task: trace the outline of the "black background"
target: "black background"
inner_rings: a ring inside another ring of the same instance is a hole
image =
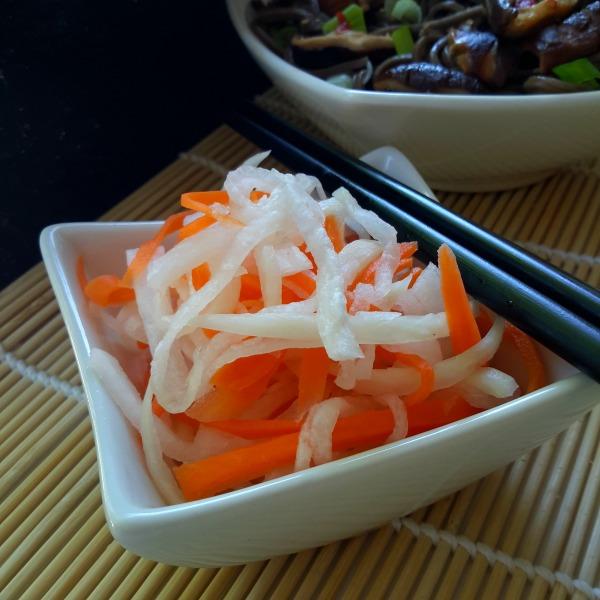
[[[38,235],[45,224],[95,219],[223,121],[223,115],[233,103],[268,88],[267,81],[246,52],[230,24],[223,0],[198,0],[194,2],[139,1],[97,2],[90,0],[20,2],[2,0],[0,8],[0,288],[39,260]]]

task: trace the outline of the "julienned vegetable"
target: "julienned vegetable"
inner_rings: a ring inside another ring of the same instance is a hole
[[[185,193],[180,202],[186,210],[168,218],[153,238],[127,253],[123,275],[103,274],[88,280],[81,260],[77,266],[79,280],[106,333],[107,350],[92,349],[92,365],[99,379],[132,426],[140,432],[148,471],[167,503],[204,498],[326,462],[456,421],[515,397],[520,389],[512,375],[494,368],[494,357],[504,340],[520,358],[528,379],[521,383],[528,392],[545,384],[544,370],[535,346],[522,332],[483,311],[467,296],[453,252],[446,245],[439,248],[439,266],[416,264],[417,243],[397,243],[395,230],[373,213],[362,209],[343,187],[327,198],[318,180],[310,176],[285,174],[259,167],[263,153],[228,174],[222,191]]]

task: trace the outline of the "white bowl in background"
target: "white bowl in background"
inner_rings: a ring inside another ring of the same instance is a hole
[[[252,56],[279,90],[331,139],[356,156],[385,145],[395,146],[409,158],[433,188],[452,191],[483,191],[505,189],[533,182],[559,169],[600,156],[600,91],[569,94],[525,95],[447,95],[361,91],[337,87],[305,72],[283,60],[261,43],[250,30],[245,14],[248,0],[227,0],[228,9],[235,28]]]
[[[108,525],[115,539],[130,551],[158,562],[195,567],[244,563],[320,545],[368,530],[437,500],[519,457],[566,427],[600,401],[600,386],[548,351],[543,352],[552,383],[542,389],[501,406],[432,431],[278,479],[208,499],[165,507],[147,474],[142,454],[131,429],[90,368],[90,347],[107,347],[88,309],[76,276],[76,257],[82,256],[91,275],[121,272],[125,267],[123,252],[155,234],[160,223],[82,223],[50,226],[42,232],[40,241],[44,261],[70,336],[87,396],[97,449],[101,488]]]

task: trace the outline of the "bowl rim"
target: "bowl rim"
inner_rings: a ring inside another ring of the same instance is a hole
[[[229,15],[238,34],[250,52],[258,56],[281,73],[288,71],[292,77],[305,87],[315,88],[325,95],[334,96],[336,101],[346,103],[369,104],[376,103],[388,106],[400,106],[404,104],[417,104],[436,107],[441,103],[448,109],[486,110],[491,107],[500,108],[539,109],[567,104],[571,108],[594,101],[600,100],[600,90],[595,90],[562,94],[488,94],[446,94],[403,92],[380,92],[368,90],[357,90],[338,87],[284,60],[265,45],[253,34],[245,17],[245,13],[250,0],[226,0]]]
[[[104,444],[107,440],[101,439],[95,424],[94,404],[100,401],[101,393],[111,402],[113,401],[90,369],[90,349],[84,327],[84,318],[81,314],[70,282],[77,279],[55,248],[57,237],[67,233],[76,234],[82,230],[89,232],[90,228],[101,234],[106,231],[152,228],[158,228],[161,221],[142,221],[138,222],[119,222],[65,223],[48,226],[40,233],[40,244],[44,262],[64,320],[80,371],[96,442],[102,494],[109,524],[114,534],[158,521],[165,524],[178,522],[191,516],[206,516],[216,511],[226,510],[248,501],[256,501],[286,488],[317,484],[324,479],[346,475],[364,467],[369,461],[374,463],[400,458],[430,444],[444,444],[480,427],[493,427],[497,422],[510,421],[518,414],[526,414],[558,396],[570,396],[597,384],[584,374],[576,372],[529,394],[462,420],[395,442],[390,443],[296,473],[213,497],[179,504],[150,507],[135,505],[119,494],[117,502],[111,492],[112,486],[104,472]],[[124,415],[120,412],[120,418],[131,428]]]

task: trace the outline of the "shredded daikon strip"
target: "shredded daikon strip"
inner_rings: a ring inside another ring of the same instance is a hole
[[[447,388],[458,384],[472,374],[475,370],[493,357],[501,343],[504,324],[503,319],[497,318],[489,332],[476,344],[461,354],[452,357],[439,362],[433,366],[434,374],[434,390]],[[402,395],[414,392],[418,387],[420,378],[417,370],[409,367],[391,367],[387,369],[374,369],[370,380],[357,382],[355,389],[358,393],[365,393],[375,395],[389,393],[395,393]]]
[[[384,394],[376,398],[377,400],[386,405],[391,409],[394,419],[394,429],[386,441],[391,442],[398,441],[405,438],[408,433],[408,418],[405,404],[399,396],[394,394]]]
[[[386,298],[392,306],[397,306],[403,313],[416,315],[442,311],[444,309],[441,292],[439,270],[434,264],[430,263],[424,269],[412,288],[408,289],[410,282],[410,276],[393,284],[387,294]]]
[[[393,353],[399,352],[405,354],[410,354],[417,355],[424,359],[428,363],[433,365],[443,360],[442,350],[439,340],[427,340],[427,341],[404,343],[405,344],[385,345],[383,348]]]
[[[363,240],[359,239],[353,241],[348,244],[339,252],[339,258],[345,286],[349,286],[360,273],[374,260],[382,254],[382,245],[373,240]]]
[[[332,433],[341,411],[347,404],[346,400],[338,397],[329,399],[315,405],[310,409],[300,432],[294,471],[303,470],[310,467],[311,459],[316,465],[331,461],[332,457]]]
[[[340,267],[340,261],[324,228],[324,216],[319,206],[300,186],[287,183],[289,209],[294,221],[317,265],[317,289],[316,293],[318,305],[317,317],[319,332],[328,355],[333,360],[347,360],[360,357],[362,354],[349,326],[346,308],[345,287]]]
[[[266,244],[260,246],[255,250],[254,255],[258,271],[264,305],[267,307],[281,304],[282,300],[282,277],[275,251],[272,245]]]
[[[250,252],[267,237],[276,231],[284,218],[282,210],[266,211],[263,216],[239,231],[233,240],[221,263],[221,268],[214,273],[209,281],[186,301],[174,315],[164,336],[157,346],[153,354],[152,369],[156,393],[162,406],[170,412],[175,413],[185,411],[194,399],[187,394],[185,377],[170,376],[173,359],[172,350],[175,340],[189,324],[230,282]]]
[[[348,317],[348,324],[354,338],[361,344],[395,344],[422,341],[445,337],[448,335],[448,327],[445,313],[412,316],[407,316],[391,312],[361,312]],[[321,344],[317,316],[260,311],[252,314],[199,315],[193,323],[205,328],[241,335],[274,338],[285,338],[289,340],[310,342]]]
[[[333,197],[344,207],[345,214],[350,217],[353,221],[360,223],[372,238],[381,242],[385,245],[395,244],[397,240],[397,234],[395,228],[391,225],[383,220],[373,212],[362,208],[358,204],[356,200],[343,186],[333,193]]]
[[[486,409],[496,406],[512,398],[519,388],[518,384],[513,377],[503,372],[491,367],[483,367],[478,369],[463,381],[461,385],[466,400],[475,407]]]
[[[173,285],[183,276],[189,273],[192,269],[205,262],[212,263],[220,260],[235,236],[238,228],[219,223],[215,223],[209,227],[183,240],[161,257],[152,261],[148,268],[148,283],[152,288],[160,290]]]
[[[277,263],[282,277],[296,274],[305,271],[310,270],[312,266],[311,262],[305,254],[299,250],[297,246],[290,244],[275,249]]]
[[[241,166],[259,167],[264,160],[271,154],[271,150],[267,150],[256,154],[250,157],[243,162]]]
[[[172,307],[168,293],[168,289],[160,290],[155,289],[148,284],[148,273],[155,260],[158,260],[164,253],[164,248],[160,247],[154,258],[150,263],[148,269],[144,270],[134,281],[134,288],[137,306],[143,325],[146,334],[146,338],[152,352],[154,352],[160,340],[163,336],[167,329],[168,318],[172,315]]]

